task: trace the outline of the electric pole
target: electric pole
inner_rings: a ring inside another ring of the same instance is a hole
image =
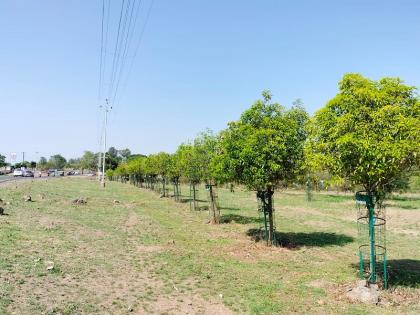
[[[107,100],[106,98],[106,104],[104,108],[104,119],[103,138],[103,154],[102,167],[102,171],[101,186],[104,187],[105,187],[105,172],[106,152],[106,146],[107,134],[106,132],[107,128],[108,112],[113,108],[109,106],[108,98]]]

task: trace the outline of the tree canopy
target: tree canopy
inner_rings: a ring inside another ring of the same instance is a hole
[[[328,170],[332,175],[349,180],[354,184],[363,186],[367,192],[387,192],[392,191],[399,179],[407,173],[411,168],[419,163],[420,127],[420,103],[414,87],[405,85],[399,78],[384,78],[378,81],[374,81],[357,74],[346,74],[339,84],[339,93],[314,115],[308,127],[309,137],[306,148],[308,162],[314,168],[323,168]]]
[[[278,103],[272,103],[270,91],[263,91],[263,100],[258,100],[247,110],[243,113],[238,121],[231,122],[226,130],[221,133],[220,140],[217,150],[218,154],[215,160],[217,174],[222,181],[234,181],[245,185],[251,190],[262,190],[273,189],[281,183],[285,183],[295,177],[303,162],[303,148],[306,135],[304,127],[308,116],[304,109],[299,106],[294,106],[290,109],[286,109]]]
[[[0,154],[0,167],[2,167],[6,166],[6,162],[4,161],[6,161],[6,157],[5,156]]]
[[[85,151],[83,155],[80,160],[80,168],[83,170],[93,170],[97,168],[98,160],[98,156],[94,153],[90,151]]]
[[[65,158],[59,154],[57,154],[52,156],[51,156],[48,163],[52,168],[57,169],[62,169],[65,167],[66,163],[67,162]]]

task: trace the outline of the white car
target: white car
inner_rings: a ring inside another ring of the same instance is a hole
[[[15,169],[13,173],[13,175],[14,177],[23,176],[23,171],[20,169]]]

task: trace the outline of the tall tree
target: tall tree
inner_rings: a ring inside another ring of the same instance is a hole
[[[42,170],[44,170],[48,168],[48,162],[46,158],[44,157],[40,157],[40,159],[38,163],[38,168]]]
[[[123,159],[124,162],[126,162],[129,158],[131,156],[131,152],[130,149],[126,148],[127,149],[123,149],[118,151],[120,155]]]
[[[313,165],[326,169],[336,177],[350,181],[353,185],[362,186],[365,191],[356,193],[356,197],[358,201],[365,204],[366,208],[357,222],[366,226],[369,245],[359,247],[360,262],[360,274],[367,275],[368,282],[377,282],[379,268],[376,260],[385,257],[385,247],[380,245],[381,239],[377,237],[376,227],[379,221],[385,223],[384,215],[379,207],[386,195],[400,185],[401,180],[415,167],[419,165],[420,151],[420,103],[415,94],[415,88],[405,85],[399,78],[384,78],[378,81],[369,80],[358,74],[346,74],[339,84],[339,93],[328,102],[326,106],[317,112],[309,125],[309,140],[307,144],[307,158]],[[382,262],[384,287],[387,287],[386,264],[386,259]],[[369,263],[365,266],[362,257],[368,256]]]
[[[360,185],[370,194],[376,194],[382,196],[396,187],[401,179],[415,166],[419,164],[420,152],[420,102],[416,96],[414,87],[405,85],[399,78],[384,78],[378,81],[369,80],[358,74],[346,74],[339,84],[339,93],[328,102],[326,106],[317,112],[310,122],[309,127],[309,137],[306,149],[309,161],[314,168],[318,166],[326,169],[336,177],[348,180],[354,185]]]
[[[213,164],[214,156],[215,156],[218,139],[211,130],[207,130],[199,134],[199,135],[194,141],[194,156],[197,164],[199,180],[205,182],[209,195],[209,211],[210,223],[214,224],[218,224],[220,221],[220,210],[218,207],[217,197],[214,188],[217,184],[217,181],[214,175]]]
[[[177,154],[179,166],[182,174],[188,180],[192,194],[192,200],[195,211],[197,208],[196,195],[197,190],[196,186],[200,183],[201,179],[201,170],[199,158],[195,149],[194,145],[186,143],[188,144],[181,144],[178,148]]]
[[[273,204],[272,200],[275,189],[280,185],[284,185],[295,178],[301,168],[303,161],[303,149],[306,136],[304,126],[307,120],[308,116],[303,108],[295,106],[288,110],[279,104],[271,102],[271,92],[263,91],[263,99],[256,102],[240,116],[239,121],[229,123],[228,129],[221,133],[218,149],[218,155],[215,159],[216,167],[216,172],[221,180],[241,183],[251,190],[257,191],[257,196],[261,201],[266,224],[266,236],[267,244],[272,244],[274,240]]]
[[[5,156],[0,154],[0,167],[2,167],[6,166],[6,162],[4,161],[6,161],[6,157]]]
[[[50,166],[55,169],[62,169],[65,167],[66,163],[66,159],[62,156],[59,154],[57,154],[50,157],[49,162]]]
[[[98,161],[96,154],[90,151],[85,151],[83,155],[80,160],[80,167],[82,170],[82,174],[84,170],[94,171],[97,167]]]

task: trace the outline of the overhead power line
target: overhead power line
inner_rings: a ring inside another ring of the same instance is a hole
[[[143,6],[145,0],[121,0],[115,5],[116,1],[102,0],[101,15],[101,41],[99,66],[98,103],[103,114],[102,128],[98,137],[99,146],[104,150],[98,160],[98,174],[102,165],[103,174],[105,162],[107,124],[108,120],[108,114],[115,105],[118,98],[121,88],[124,90],[142,39],[147,22],[149,18],[153,0],[149,0],[151,4],[145,14],[145,18],[142,22],[140,18]],[[128,68],[128,72],[126,71],[128,60],[132,58]],[[117,14],[113,18],[113,11]],[[108,45],[113,48],[108,49]]]

